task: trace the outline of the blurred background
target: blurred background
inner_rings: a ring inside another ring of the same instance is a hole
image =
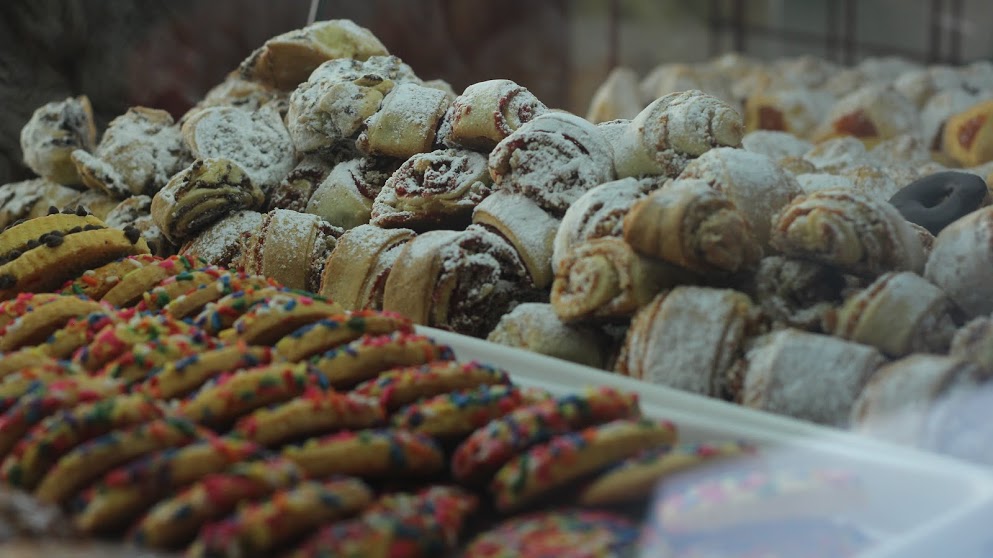
[[[642,75],[661,62],[697,62],[731,50],[766,59],[809,54],[848,64],[869,56],[895,54],[921,61],[959,63],[993,57],[993,1],[981,0],[321,0],[317,19],[348,18],[372,30],[394,54],[401,56],[423,78],[444,78],[459,91],[472,82],[499,77],[512,79],[528,87],[548,105],[583,113],[596,87],[615,64],[629,66]],[[311,0],[3,0],[0,4],[0,176],[0,184],[26,176],[17,143],[20,129],[38,105],[71,95],[88,94],[102,124],[135,104],[163,108],[179,116],[268,37],[305,25]]]

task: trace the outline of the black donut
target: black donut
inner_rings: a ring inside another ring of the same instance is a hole
[[[935,236],[945,227],[960,218],[978,209],[987,195],[987,186],[985,180],[974,174],[952,171],[945,171],[926,176],[911,183],[895,194],[889,201],[909,221],[925,228]]]

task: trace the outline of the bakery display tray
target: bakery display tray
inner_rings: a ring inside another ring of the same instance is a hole
[[[452,347],[460,360],[480,360],[506,369],[520,385],[540,387],[556,393],[571,392],[584,385],[606,385],[639,393],[644,413],[652,418],[666,418],[677,423],[684,441],[746,440],[762,447],[770,465],[797,463],[844,468],[855,472],[862,481],[863,497],[851,514],[862,527],[881,540],[859,558],[935,557],[940,555],[962,557],[991,556],[993,537],[989,530],[989,518],[993,516],[993,473],[982,468],[917,450],[879,442],[850,433],[803,422],[680,391],[556,359],[432,328],[419,327],[420,332]]]

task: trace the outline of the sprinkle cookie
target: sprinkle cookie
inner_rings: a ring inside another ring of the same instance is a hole
[[[97,334],[102,331],[108,326],[117,324],[132,318],[134,313],[127,311],[105,311],[101,310],[81,317],[70,319],[65,326],[54,332],[45,343],[38,346],[40,350],[57,359],[70,359],[77,350],[93,342]]]
[[[311,439],[300,445],[287,446],[281,453],[288,459],[296,463],[311,477],[319,478],[335,475],[347,475],[365,478],[387,478],[428,476],[442,471],[445,466],[444,454],[430,436],[399,429],[376,429],[353,432],[343,432],[320,438]]]
[[[141,311],[159,312],[176,299],[184,296],[188,293],[194,292],[214,283],[222,276],[228,276],[235,273],[216,266],[208,266],[193,270],[185,270],[161,280],[157,285],[142,293],[142,301],[136,305]],[[224,295],[218,295],[216,299]],[[183,315],[177,318],[182,319]]]
[[[570,509],[534,513],[507,520],[474,539],[462,554],[463,558],[527,558],[531,557],[608,558],[620,558],[631,555],[638,537],[638,527],[631,521],[621,516],[606,512],[589,510]]]
[[[274,286],[259,288],[249,288],[226,295],[214,302],[207,304],[199,314],[193,320],[194,325],[213,335],[217,335],[233,326],[238,319],[257,305],[262,304],[273,297],[278,295],[312,297],[308,294],[298,291],[294,291],[282,287]]]
[[[127,274],[103,296],[101,300],[118,307],[127,307],[135,305],[142,300],[142,295],[156,286],[167,278],[205,265],[205,263],[196,261],[184,256],[172,256],[163,260],[135,269]]]
[[[484,385],[475,389],[439,395],[405,407],[398,411],[392,418],[393,427],[408,429],[440,438],[449,439],[464,437],[494,419],[501,417],[518,408],[547,398],[547,394],[539,391],[523,389],[507,385]]]
[[[221,339],[230,342],[238,338],[250,344],[272,345],[283,337],[304,326],[341,312],[340,306],[293,293],[287,293],[270,297],[237,319],[231,328],[220,333]]]
[[[277,446],[295,439],[346,429],[359,429],[375,426],[385,421],[385,413],[377,400],[359,395],[312,389],[292,400],[269,408],[259,409],[238,421],[232,431],[236,434],[265,446]]]
[[[26,395],[43,391],[48,384],[82,372],[70,363],[62,361],[52,361],[39,365],[21,369],[3,377],[0,381],[0,412],[4,412],[17,402],[20,398]]]
[[[272,350],[268,347],[255,347],[240,343],[235,345],[221,347],[175,360],[164,365],[139,384],[133,389],[159,399],[168,400],[184,396],[196,390],[209,380],[229,371],[253,368],[272,363]]]
[[[214,339],[199,332],[190,335],[170,335],[151,341],[135,344],[131,349],[107,364],[97,374],[117,378],[128,384],[143,381],[168,364],[184,358],[193,357],[215,347],[216,343]]]
[[[422,365],[436,360],[454,360],[454,355],[449,347],[437,344],[430,338],[420,335],[397,332],[391,335],[363,337],[340,347],[312,357],[309,362],[323,374],[329,384],[337,389],[347,389],[372,378],[396,366]]]
[[[69,320],[94,312],[108,310],[104,306],[97,302],[74,296],[63,296],[48,302],[18,317],[0,330],[0,353],[11,352],[25,346],[34,346],[43,342],[54,332],[66,324]]]
[[[61,299],[61,295],[50,293],[20,293],[15,298],[0,302],[0,329],[5,329],[17,319],[27,314],[36,310],[46,304]]]
[[[404,406],[420,400],[456,391],[468,390],[487,385],[506,385],[510,383],[509,375],[505,371],[477,362],[461,363],[449,360],[442,360],[423,365],[395,369],[382,373],[376,378],[362,383],[353,389],[357,393],[378,398],[388,411],[394,411]]]
[[[193,333],[192,329],[188,324],[160,315],[143,315],[137,314],[127,321],[106,327],[95,335],[91,343],[75,352],[72,358],[73,362],[92,372],[99,370],[115,359],[128,352],[134,345],[172,335],[179,334],[189,335]]]
[[[355,340],[365,335],[378,336],[391,334],[395,332],[413,333],[413,324],[409,319],[394,313],[362,310],[328,317],[300,328],[279,340],[275,347],[277,352],[288,361],[301,361],[314,355],[328,351]]]
[[[41,349],[37,347],[27,347],[12,353],[0,354],[0,383],[7,377],[16,374],[22,370],[32,368],[49,368],[62,366],[56,359],[48,355]]]
[[[96,268],[85,271],[77,278],[67,283],[61,290],[60,294],[83,296],[93,300],[101,300],[113,287],[119,283],[124,276],[133,271],[151,264],[162,261],[162,258],[149,254],[142,254],[119,259]]]

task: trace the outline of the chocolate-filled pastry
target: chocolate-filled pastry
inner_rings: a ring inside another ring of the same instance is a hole
[[[814,332],[823,332],[823,319],[829,311],[842,302],[848,283],[845,276],[835,267],[806,260],[792,259],[776,255],[762,258],[749,284],[745,287],[774,329],[789,327]]]
[[[473,336],[485,336],[514,304],[530,296],[533,286],[524,264],[514,248],[499,235],[479,225],[471,225],[464,231],[429,231],[406,243],[400,253],[387,280],[383,303],[384,310],[400,312],[419,324],[447,329]]]
[[[713,397],[727,398],[734,392],[727,371],[738,356],[746,338],[757,325],[758,313],[747,295],[733,290],[691,286],[682,286],[661,294],[638,312],[633,321],[616,364],[616,370],[620,373],[654,383]]]
[[[679,179],[635,202],[624,220],[624,240],[638,252],[699,273],[714,272],[733,273],[756,264],[761,256],[762,251],[746,218],[723,192],[710,187],[709,183],[694,179]]]
[[[21,130],[20,142],[24,163],[39,176],[59,184],[74,185],[81,183],[81,178],[71,158],[72,152],[76,150],[91,151],[96,145],[96,130],[92,108],[88,97],[83,96],[48,103],[35,110],[31,118]]]
[[[202,110],[213,107],[231,107],[238,108],[247,112],[255,112],[265,105],[275,101],[280,105],[289,101],[287,93],[258,82],[246,80],[238,71],[232,71],[222,82],[210,89],[200,101],[180,118],[180,125]]]
[[[775,216],[771,242],[772,246],[787,256],[808,259],[836,266],[855,275],[874,277],[891,270],[920,272],[925,264],[924,252],[919,236],[893,206],[886,202],[856,191],[828,189],[797,197]]]
[[[507,346],[525,349],[535,353],[542,354],[601,369],[605,362],[606,349],[596,330],[579,325],[567,325],[559,319],[551,305],[540,303],[522,303],[502,317],[497,325],[487,336],[488,341]]]
[[[224,159],[204,159],[195,161],[191,166],[176,175],[167,185],[153,197],[150,210],[155,222],[166,236],[174,243],[180,243],[190,238],[231,212],[243,209],[258,209],[264,201],[264,194],[243,169],[233,161]]]
[[[497,79],[480,82],[470,85],[455,99],[447,110],[438,131],[438,142],[449,147],[462,147],[488,153],[501,141],[523,125],[547,111],[546,106],[525,88],[512,81],[504,79]]]
[[[822,125],[815,134],[815,139],[822,140],[840,136],[852,136],[870,143],[909,133],[913,133],[921,126],[917,107],[908,99],[892,88],[877,84],[869,84],[854,91],[839,99],[829,111]]]
[[[303,158],[297,165],[269,194],[266,209],[286,209],[305,213],[307,205],[316,189],[327,178],[334,166],[343,161],[330,160],[326,157],[311,155]]]
[[[277,209],[264,215],[259,229],[245,238],[240,259],[236,263],[248,273],[263,276],[274,279],[289,288],[317,292],[321,283],[321,275],[328,257],[334,248],[337,238],[344,232],[314,215],[287,210]]]
[[[979,208],[988,194],[988,190],[985,180],[971,173],[946,171],[926,176],[906,186],[890,198],[890,203],[894,205],[907,220],[922,226],[934,235],[953,222]]]
[[[993,160],[993,121],[989,120],[993,112],[993,100],[986,100],[948,118],[942,133],[942,151],[963,166],[975,166]]]
[[[322,64],[310,74],[308,80],[295,89],[291,96],[286,122],[293,144],[299,152],[304,153],[340,148],[340,144],[353,144],[366,119],[378,110],[384,98],[397,83],[421,83],[410,67],[394,56],[373,56],[363,61],[347,58],[331,60]]]
[[[385,156],[404,159],[418,153],[426,153],[432,150],[440,122],[451,102],[447,94],[441,90],[412,83],[400,83],[385,96],[379,109],[365,121],[365,127],[355,143],[359,150],[368,155]]]
[[[415,230],[446,229],[459,229],[469,225],[474,208],[491,193],[491,181],[485,156],[476,152],[467,150],[446,149],[427,153],[415,153],[401,165],[385,183],[372,204],[371,224],[385,228],[407,228]]]
[[[75,189],[52,182],[46,179],[33,179],[0,185],[0,230],[5,228],[22,219],[29,219],[43,216],[48,214],[49,208],[54,207],[60,210],[79,197],[81,193]]]
[[[599,123],[619,119],[632,119],[644,108],[639,89],[636,71],[626,67],[615,67],[593,94],[586,117],[590,122]]]
[[[413,230],[405,229],[386,229],[366,224],[349,230],[339,237],[328,259],[322,275],[319,293],[335,301],[347,310],[382,309],[384,292],[389,274],[404,244],[416,236]]]
[[[515,247],[526,266],[535,288],[544,289],[550,286],[554,277],[552,269],[553,244],[561,222],[549,214],[528,197],[503,191],[499,191],[490,195],[475,208],[472,219],[473,223],[485,226],[501,235]]]
[[[90,188],[100,190],[117,199],[122,199],[139,194],[152,195],[165,186],[172,176],[188,164],[191,159],[182,139],[179,129],[168,112],[144,107],[132,107],[123,115],[119,116],[110,122],[100,142],[92,154],[81,149],[72,152],[72,158],[84,184]]]
[[[130,226],[140,231],[142,236],[148,244],[152,254],[162,257],[168,257],[176,252],[176,246],[169,241],[152,217],[150,212],[152,200],[150,196],[140,195],[131,197],[121,202],[108,212],[104,220],[108,226],[123,229]]]
[[[333,169],[313,193],[306,207],[306,212],[316,215],[333,225],[347,230],[369,222],[374,201],[387,181],[399,167],[400,162],[394,159],[373,157],[365,157],[340,163]]]
[[[577,116],[561,112],[551,112],[539,116],[525,124],[501,141],[489,156],[489,168],[496,188],[526,195],[552,214],[561,215],[584,193],[597,186],[615,178],[610,146],[594,125]]]
[[[233,263],[240,260],[245,239],[261,231],[263,220],[263,214],[253,210],[240,210],[232,213],[212,224],[181,246],[179,253],[193,259],[201,259],[209,265],[224,267],[231,267]]]
[[[688,281],[693,277],[689,272],[660,261],[639,255],[621,238],[608,237],[591,240],[574,246],[566,255],[557,268],[551,294],[551,303],[560,319],[567,323],[588,320],[618,320],[631,316],[663,290]]]
[[[245,79],[262,83],[286,91],[291,91],[307,78],[323,62],[338,58],[364,60],[372,56],[389,54],[386,48],[368,29],[359,26],[349,20],[328,20],[314,23],[299,30],[294,30],[271,38],[240,64],[239,73]]]
[[[950,224],[936,238],[924,272],[925,277],[944,291],[967,317],[974,317],[990,314],[993,310],[993,284],[990,280],[989,270],[993,267],[993,207],[984,207]]]

